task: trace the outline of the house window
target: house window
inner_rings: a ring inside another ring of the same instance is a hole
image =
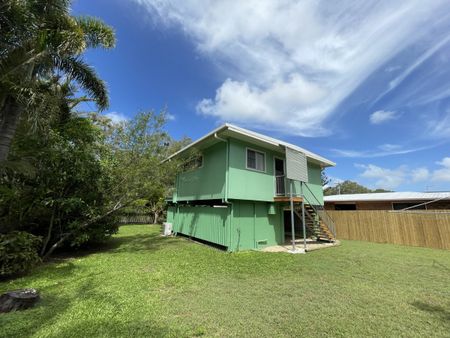
[[[189,171],[200,168],[203,166],[203,156],[201,155],[199,155],[192,158],[191,158],[184,163],[183,168],[184,171]]]
[[[409,208],[418,210],[425,210],[426,208],[426,206],[425,205],[421,205],[417,206],[417,205],[422,203],[424,202],[416,202],[412,203],[402,202],[397,203],[393,202],[393,210],[403,210],[401,209]],[[415,206],[417,207],[412,208],[410,208],[414,206]]]
[[[265,170],[265,154],[261,152],[250,149],[247,149],[247,169],[250,169],[264,172]]]
[[[336,210],[356,210],[356,204],[336,204],[334,205],[335,209]]]

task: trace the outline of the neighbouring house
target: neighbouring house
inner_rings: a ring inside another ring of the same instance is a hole
[[[323,192],[321,180],[321,170],[325,167],[336,165],[331,161],[297,146],[229,124],[225,124],[172,155],[166,161],[179,157],[185,160],[184,170],[177,175],[173,196],[168,201],[168,212],[167,221],[172,223],[174,234],[182,234],[221,246],[230,251],[260,249],[269,246],[285,244],[286,236],[292,236],[290,216],[290,194],[292,189],[295,214],[294,221],[295,236],[303,238],[302,216],[305,215],[306,235],[322,240],[334,241],[335,233],[333,226],[325,214],[323,203]],[[302,214],[302,202],[305,210]]]
[[[375,193],[353,194],[332,195],[324,197],[326,210],[401,210],[405,209],[410,210],[435,210],[446,209],[450,210],[450,192],[390,192],[386,193]]]

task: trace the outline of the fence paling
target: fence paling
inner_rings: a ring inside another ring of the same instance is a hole
[[[149,224],[153,223],[153,220],[151,216],[147,214],[124,214],[118,216],[118,220],[119,224]]]
[[[437,212],[431,211],[419,213],[398,212],[398,213],[382,210],[358,211],[337,211],[329,210],[328,212],[332,217],[336,226],[337,236],[340,239],[364,240],[366,241],[388,243],[444,249],[450,249],[450,213]]]

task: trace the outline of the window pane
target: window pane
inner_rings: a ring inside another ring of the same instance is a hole
[[[255,152],[251,150],[247,150],[247,167],[249,168],[256,169],[256,154]]]
[[[265,161],[264,154],[260,153],[256,153],[256,169],[261,171],[265,171]]]
[[[260,171],[265,171],[265,155],[262,153],[253,150],[247,149],[247,168],[252,169],[254,169]]]
[[[198,168],[202,167],[203,161],[203,156],[199,156],[196,160],[196,168]]]
[[[203,157],[204,156],[200,155],[193,158],[189,159],[184,163],[183,167],[184,171],[190,171],[201,167],[203,163]]]

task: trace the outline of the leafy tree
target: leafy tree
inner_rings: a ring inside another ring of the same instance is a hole
[[[162,129],[166,121],[166,111],[158,113],[150,111],[140,113],[132,120],[117,124],[107,125],[103,122],[104,128],[108,135],[108,143],[110,150],[110,160],[115,189],[109,193],[113,206],[119,209],[130,205],[139,200],[146,200],[156,222],[165,205],[164,199],[169,194],[174,182],[176,172],[180,164],[178,160],[162,163],[171,153],[178,150],[187,143],[186,139],[176,142]]]
[[[13,160],[27,159],[27,163],[34,169],[29,175],[20,171],[9,170],[2,178],[2,188],[5,193],[0,200],[2,223],[14,229],[25,230],[43,238],[40,255],[47,258],[60,245],[78,246],[86,242],[101,240],[115,232],[117,228],[112,219],[107,220],[105,207],[108,201],[107,195],[113,181],[102,160],[109,149],[104,145],[105,137],[101,130],[89,119],[73,115],[62,119],[56,119],[44,130],[40,130],[32,134],[27,133],[29,122],[24,120],[13,143],[11,156]],[[15,203],[18,199],[22,203]]]
[[[112,123],[108,119],[95,114],[89,117],[81,117],[67,111],[67,101],[61,96],[59,115],[55,114],[45,125],[34,133],[28,133],[30,120],[23,120],[17,132],[10,156],[12,160],[18,162],[25,159],[30,171],[7,169],[0,178],[2,193],[0,197],[0,225],[2,229],[26,231],[43,239],[40,254],[44,259],[48,257],[58,248],[66,246],[76,247],[90,242],[101,241],[118,230],[115,220],[116,213],[125,207],[139,204],[143,199],[147,211],[153,215],[156,222],[164,210],[165,198],[170,192],[175,176],[180,164],[176,161],[161,163],[169,154],[183,146],[187,141],[176,142],[164,131],[165,113],[144,112],[137,115],[135,119],[119,124]]]
[[[21,232],[16,231],[6,234],[0,234],[0,276],[8,276],[25,271],[31,268],[36,264],[40,262],[40,259],[37,252],[40,244],[40,239],[26,232]]]
[[[30,116],[32,112],[36,113],[42,111],[41,107],[48,97],[48,93],[42,85],[42,79],[47,80],[57,74],[63,75],[70,80],[78,82],[88,95],[94,99],[100,109],[108,107],[108,99],[106,86],[91,67],[84,62],[82,55],[87,48],[103,47],[110,48],[114,46],[115,40],[113,30],[98,19],[87,17],[74,17],[69,14],[70,0],[3,0],[0,5],[0,162],[6,161],[11,143],[21,118],[24,114]]]
[[[321,172],[321,179],[322,185],[323,187],[328,185],[330,183],[330,179],[326,174],[324,169],[322,169]]]
[[[371,191],[371,192],[376,193],[392,192],[391,190],[387,190],[379,188],[376,189]]]
[[[372,190],[359,184],[356,182],[348,180],[345,181],[334,186],[332,187],[327,187],[324,191],[324,195],[330,196],[328,195],[347,194],[370,193],[377,192],[389,192],[388,190],[380,189]]]

